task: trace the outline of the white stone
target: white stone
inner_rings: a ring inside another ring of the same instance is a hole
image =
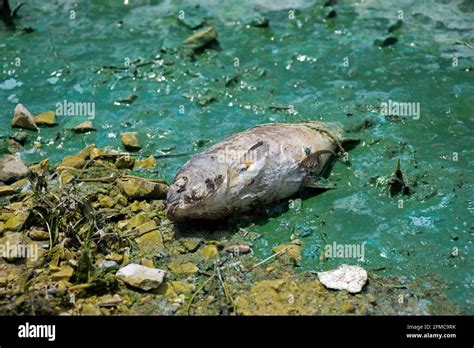
[[[342,265],[334,270],[323,272],[318,272],[318,277],[321,283],[326,287],[331,289],[342,290],[346,290],[351,293],[357,293],[361,291],[367,280],[367,272],[362,268],[358,266]]]
[[[141,289],[146,291],[157,288],[163,281],[166,271],[152,268],[136,264],[130,264],[118,270],[116,276],[121,280],[130,285]]]

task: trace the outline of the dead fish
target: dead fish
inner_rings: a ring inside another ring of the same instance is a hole
[[[228,138],[189,160],[176,175],[167,195],[167,214],[170,219],[176,221],[184,221],[190,219],[220,219],[234,214],[251,210],[257,206],[264,205],[293,195],[305,187],[318,187],[315,181],[324,171],[331,158],[338,152],[344,152],[341,136],[342,130],[338,125],[319,122],[309,122],[296,124],[268,124],[257,126]]]

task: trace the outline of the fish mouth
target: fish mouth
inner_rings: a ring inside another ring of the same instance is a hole
[[[204,198],[202,197],[198,197],[195,195],[190,195],[185,192],[187,191],[175,190],[169,190],[166,201],[167,211],[167,216],[170,220],[177,221],[183,221],[183,220],[199,218],[201,209],[199,205],[201,204]]]

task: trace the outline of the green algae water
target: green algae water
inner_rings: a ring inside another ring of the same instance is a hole
[[[323,1],[203,1],[193,1],[131,1],[30,1],[20,10],[21,20],[16,32],[0,29],[0,105],[1,137],[13,133],[10,124],[15,105],[21,102],[34,114],[48,110],[56,111],[59,125],[33,134],[21,154],[24,159],[34,163],[48,157],[54,163],[92,143],[102,147],[121,150],[120,133],[137,131],[143,147],[138,154],[163,156],[155,170],[140,173],[152,177],[164,177],[170,182],[178,170],[192,155],[231,135],[255,125],[270,122],[298,122],[304,120],[336,121],[342,124],[350,136],[361,139],[361,144],[349,152],[350,163],[336,162],[329,177],[339,188],[306,196],[302,201],[284,202],[268,208],[275,214],[246,228],[262,235],[254,243],[254,254],[262,259],[273,254],[272,247],[298,237],[304,245],[300,270],[329,270],[342,263],[360,265],[381,275],[395,275],[409,280],[428,279],[429,285],[458,304],[464,313],[474,314],[473,234],[474,230],[473,172],[474,100],[474,4],[470,1],[339,1],[335,6],[323,6]],[[182,49],[182,43],[198,27],[213,26],[218,34],[218,44],[193,55]],[[391,197],[386,189],[386,179],[394,173],[398,159],[406,179],[411,180],[413,193]],[[322,258],[326,245],[364,245],[364,258]],[[79,136],[69,130],[86,119],[93,119],[96,130]],[[72,103],[90,106],[84,109],[57,110]],[[260,24],[268,17],[269,25]],[[22,28],[32,27],[30,34]]]

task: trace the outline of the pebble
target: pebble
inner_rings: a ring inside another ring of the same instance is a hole
[[[134,287],[136,287],[146,291],[158,288],[163,281],[166,273],[166,271],[152,268],[136,264],[130,264],[118,270],[117,275],[116,273],[117,278]]]

